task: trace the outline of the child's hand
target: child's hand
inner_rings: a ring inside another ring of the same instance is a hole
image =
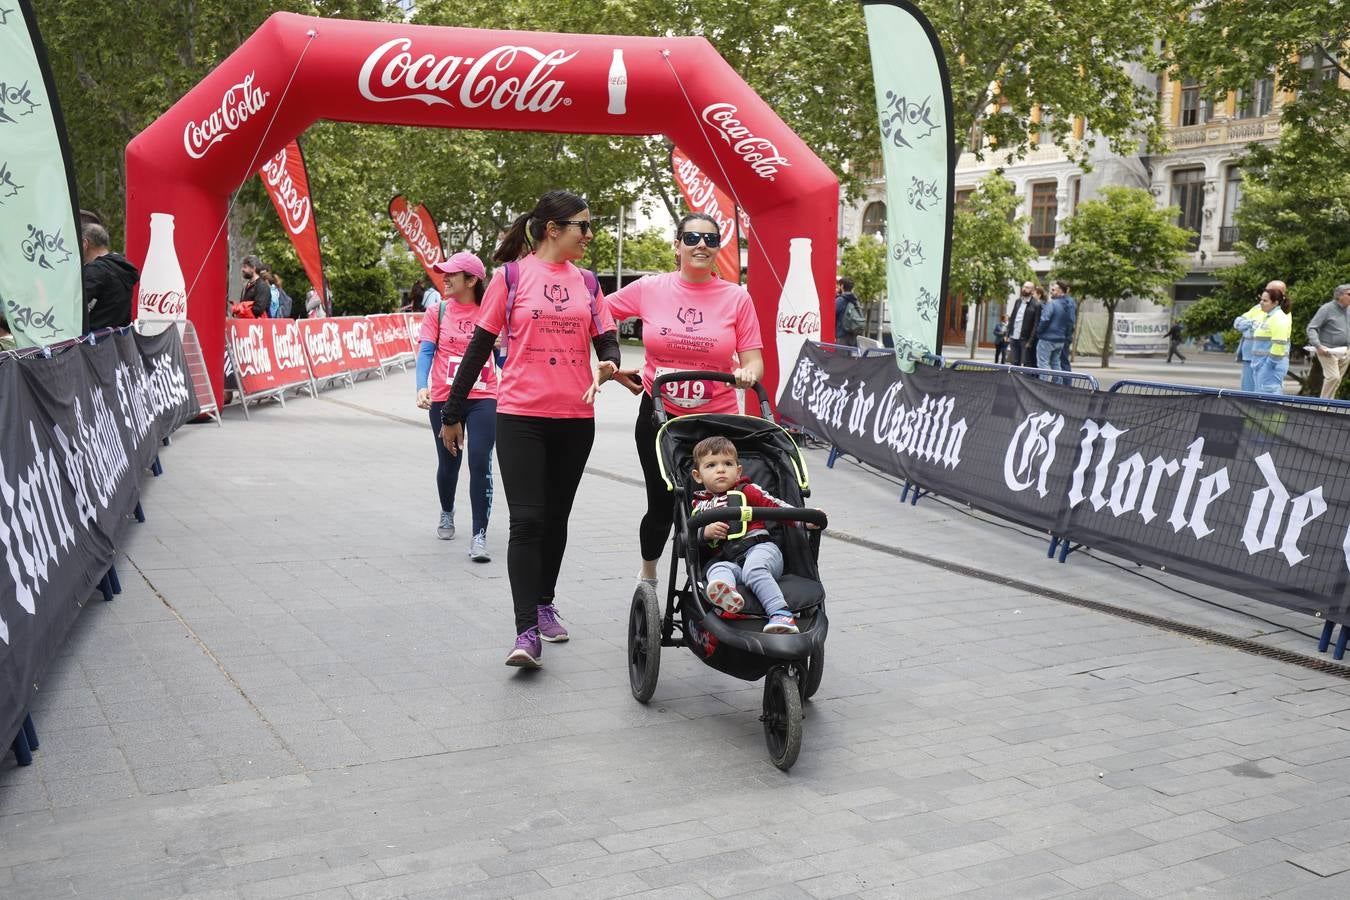
[[[711,523],[703,528],[703,536],[706,541],[711,542],[724,540],[729,532],[729,523],[724,521]]]

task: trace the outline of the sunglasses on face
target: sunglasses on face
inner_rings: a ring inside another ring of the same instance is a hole
[[[591,226],[590,220],[555,220],[556,224],[564,228],[571,225],[576,225],[583,234],[589,233]]]
[[[720,247],[720,234],[716,233],[694,232],[683,232],[680,237],[684,245],[691,248],[698,246],[701,240],[708,248],[714,249]]]

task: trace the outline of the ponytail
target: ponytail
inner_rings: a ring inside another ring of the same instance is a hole
[[[1291,302],[1286,292],[1279,288],[1268,288],[1267,292],[1285,314],[1291,313]]]
[[[576,194],[561,190],[552,190],[540,197],[534,209],[517,217],[503,235],[492,256],[493,261],[499,263],[513,262],[524,256],[545,237],[548,222],[569,219],[577,213],[588,208],[586,201]]]

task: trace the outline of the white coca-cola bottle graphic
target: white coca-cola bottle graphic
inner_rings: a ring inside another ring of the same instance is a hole
[[[627,74],[622,49],[615,49],[608,76],[608,113],[614,115],[626,115],[626,106]]]
[[[811,261],[811,239],[804,238],[792,238],[789,243],[789,267],[779,301],[776,323],[776,342],[779,362],[778,397],[783,393],[804,341],[820,341],[820,305],[814,282]]]
[[[148,321],[185,321],[187,306],[185,281],[174,245],[174,216],[166,213],[152,213],[150,217],[150,242],[139,280],[136,319]]]

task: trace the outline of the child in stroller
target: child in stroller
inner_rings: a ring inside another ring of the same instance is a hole
[[[783,555],[770,530],[762,521],[752,520],[733,533],[728,521],[713,522],[700,529],[701,556],[709,561],[707,595],[711,603],[731,617],[740,614],[745,606],[744,599],[737,589],[738,581],[751,587],[768,620],[762,631],[772,634],[798,634],[799,630],[777,581],[784,573]],[[693,479],[704,488],[695,492],[692,513],[727,507],[737,500],[741,506],[793,508],[744,476],[734,443],[724,436],[714,435],[699,442],[693,449]]]

